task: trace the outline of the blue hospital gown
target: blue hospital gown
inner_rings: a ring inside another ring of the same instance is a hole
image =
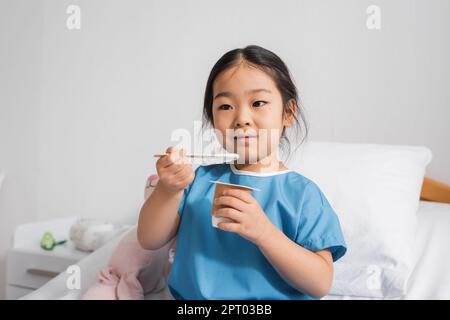
[[[168,283],[172,295],[177,299],[315,299],[291,287],[277,272],[256,245],[237,234],[214,228],[211,223],[211,211],[215,185],[208,180],[217,180],[223,182],[244,185],[260,189],[261,191],[252,190],[252,194],[268,217],[287,237],[308,250],[317,251],[328,248],[335,262],[346,253],[346,246],[338,218],[325,196],[315,183],[297,172],[288,170],[269,173],[257,173],[239,170],[231,163],[225,163],[198,167],[195,171],[195,179],[184,191],[178,210],[181,219],[177,237],[176,252]]]

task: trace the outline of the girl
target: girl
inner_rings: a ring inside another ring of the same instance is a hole
[[[240,159],[229,163],[201,166],[194,171],[183,151],[171,148],[155,163],[160,180],[153,193],[144,204],[140,213],[138,229],[138,240],[145,249],[158,249],[177,236],[177,249],[168,284],[172,295],[177,299],[313,299],[322,297],[329,292],[333,277],[333,262],[344,255],[346,247],[337,216],[324,195],[315,183],[298,173],[290,170],[278,159],[278,146],[286,136],[286,129],[299,123],[297,114],[303,119],[303,115],[299,107],[296,88],[284,63],[276,54],[257,46],[249,46],[242,49],[235,49],[222,56],[212,69],[206,87],[204,102],[204,117],[222,137],[226,137],[222,143],[226,151],[239,153]],[[223,206],[213,215],[230,219],[219,224],[217,229],[211,226],[211,212],[214,187],[210,180],[256,187],[262,191],[250,194],[239,190],[227,190],[214,202]],[[269,141],[267,134],[258,134],[264,130],[279,133]]]

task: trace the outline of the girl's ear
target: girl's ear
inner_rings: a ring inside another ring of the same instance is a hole
[[[295,116],[297,113],[298,107],[296,102],[294,99],[290,99],[287,103],[286,106],[283,119],[283,126],[288,127],[289,127],[293,124],[295,117]]]

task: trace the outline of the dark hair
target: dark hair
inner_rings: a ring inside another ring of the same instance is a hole
[[[274,53],[264,48],[254,45],[249,46],[232,50],[224,54],[216,63],[211,70],[206,86],[204,98],[203,119],[204,117],[203,128],[210,124],[214,124],[212,108],[213,100],[213,84],[217,76],[222,72],[242,62],[247,63],[262,70],[271,76],[276,84],[281,94],[283,102],[283,116],[287,112],[291,112],[288,105],[289,100],[293,100],[297,106],[297,115],[293,114],[295,121],[295,132],[294,137],[298,139],[299,133],[304,133],[302,138],[300,144],[306,139],[308,133],[308,129],[304,113],[301,107],[296,86],[292,80],[290,72],[284,62]],[[281,151],[289,157],[291,149],[290,141],[286,133],[286,128],[283,128],[280,141],[281,147]]]

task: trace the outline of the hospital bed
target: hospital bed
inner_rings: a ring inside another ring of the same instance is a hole
[[[450,193],[447,186],[431,179],[425,178],[422,189],[418,212],[418,220],[414,246],[415,258],[415,265],[408,279],[406,294],[393,299],[450,299],[450,257],[449,253],[450,235],[450,202]],[[60,274],[40,288],[21,299],[79,299],[83,293],[95,280],[96,272],[101,268],[106,265],[112,253],[120,239],[119,235],[105,245],[81,260],[78,265],[82,271],[80,289],[68,289],[67,283],[69,275],[65,273]],[[172,299],[165,280],[160,274],[167,257],[167,248],[163,248],[153,262],[151,270],[146,276],[159,277],[154,283],[158,283],[153,290],[145,294],[145,299]],[[329,295],[323,298],[327,300],[344,299],[368,299],[365,297]]]

